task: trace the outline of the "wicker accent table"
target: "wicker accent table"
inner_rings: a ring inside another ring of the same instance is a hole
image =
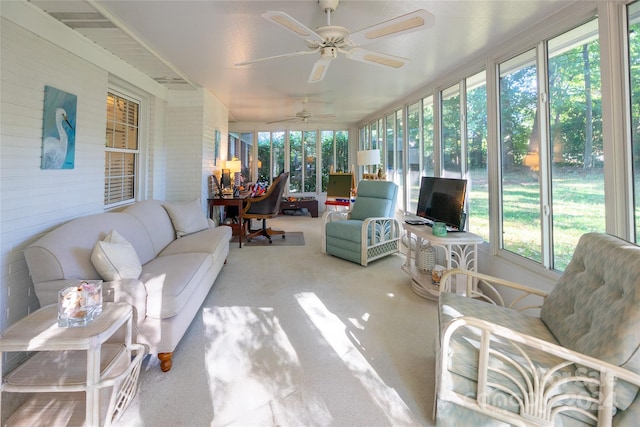
[[[0,380],[0,392],[35,393],[32,397],[9,418],[7,425],[76,425],[97,426],[108,425],[117,420],[126,408],[135,394],[140,367],[146,348],[139,344],[132,344],[132,308],[128,303],[103,303],[103,312],[94,320],[84,327],[62,328],[57,325],[57,304],[46,306],[13,324],[0,335],[0,373],[5,352],[31,352],[35,353]]]
[[[469,232],[451,232],[442,237],[433,235],[432,228],[425,225],[413,225],[402,223],[409,242],[405,262],[401,267],[412,279],[412,290],[417,294],[427,299],[438,300],[440,291],[439,286],[433,283],[431,273],[420,269],[416,263],[419,249],[425,241],[436,247],[442,248],[445,254],[444,267],[448,270],[454,268],[458,268],[477,271],[477,246],[483,242],[482,237]],[[416,251],[412,251],[410,242],[413,234],[417,238]]]

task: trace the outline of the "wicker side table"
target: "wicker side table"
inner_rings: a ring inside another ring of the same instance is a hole
[[[85,327],[63,328],[57,326],[57,305],[46,306],[15,323],[0,335],[0,371],[4,352],[35,352],[32,356],[0,380],[0,392],[35,393],[32,397],[9,418],[7,425],[79,425],[96,426],[109,425],[119,417],[126,408],[135,394],[140,367],[146,348],[139,344],[132,344],[132,307],[124,303],[104,303],[102,314]]]

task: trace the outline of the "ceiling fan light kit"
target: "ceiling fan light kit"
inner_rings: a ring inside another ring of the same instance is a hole
[[[235,65],[246,65],[273,59],[320,53],[320,57],[313,66],[308,82],[315,83],[323,80],[332,60],[342,53],[349,59],[390,68],[400,68],[406,63],[408,59],[360,48],[359,46],[373,41],[405,34],[430,27],[434,21],[433,15],[422,9],[385,21],[359,31],[352,33],[345,27],[331,25],[331,12],[336,10],[340,0],[319,0],[318,3],[327,15],[327,25],[319,27],[314,31],[284,12],[276,11],[266,11],[261,16],[296,35],[305,39],[307,46],[310,50],[295,52],[241,62]]]
[[[310,111],[306,109],[306,105],[308,102],[308,98],[306,97],[301,100],[302,106],[302,110],[297,112],[294,116],[290,116],[286,118],[265,123],[267,124],[272,124],[286,122],[292,122],[299,121],[303,123],[307,123],[311,120],[322,121],[333,120],[337,117],[333,114],[329,114],[315,115]],[[319,71],[320,74],[323,71]]]

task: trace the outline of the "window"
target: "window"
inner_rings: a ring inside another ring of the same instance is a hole
[[[602,122],[601,100],[600,55],[597,34],[598,22],[594,20],[549,41],[548,45],[549,117],[549,128],[551,176],[552,267],[563,271],[570,260],[581,235],[587,232],[605,232],[605,219]]]
[[[468,230],[482,237],[485,241],[489,241],[489,201],[487,155],[487,108],[486,75],[484,71],[465,79],[466,97],[466,154],[467,163],[466,170],[468,198],[467,203]]]
[[[302,131],[291,131],[289,134],[289,167],[290,171],[289,192],[296,193],[302,192],[304,166],[302,140]]]
[[[403,149],[404,133],[403,110],[397,110],[395,114],[395,129],[396,131],[394,144],[393,146],[395,154],[395,161],[394,172],[390,179],[398,185],[398,196],[397,205],[402,207],[404,210],[406,197],[404,194],[404,162]]]
[[[316,176],[317,154],[317,131],[303,131],[304,149],[304,183],[303,192],[316,192]]]
[[[540,205],[541,197],[539,170],[539,135],[537,99],[538,90],[537,79],[536,50],[531,50],[499,65],[499,93],[501,158],[502,248],[506,250],[538,262],[542,262]]]
[[[416,212],[417,208],[417,204],[421,181],[421,123],[420,123],[422,112],[421,103],[417,102],[407,107],[407,115],[408,157],[408,186],[408,196],[407,211],[412,212]]]
[[[252,182],[253,178],[251,173],[253,162],[253,133],[245,133],[229,132],[228,156],[228,160],[235,158],[241,160],[240,182]]]
[[[107,95],[107,119],[105,139],[105,185],[104,202],[105,206],[110,207],[135,201],[139,150],[138,136],[139,132],[139,103],[123,96],[110,92]]]
[[[329,174],[332,167],[335,172],[344,172],[349,171],[348,154],[349,150],[348,143],[348,131],[342,131],[322,130],[321,135],[322,168],[321,175],[322,173],[321,191],[326,191]]]
[[[284,169],[285,132],[258,132],[258,174],[257,181],[269,183]]]
[[[634,198],[635,242],[640,244],[640,2],[634,2],[628,6],[628,45],[629,69],[631,109],[631,129],[632,159]]]
[[[460,94],[459,84],[448,88],[442,91],[441,110],[441,118],[442,164],[444,172],[444,177],[458,178],[462,178],[461,149],[461,127]]]
[[[422,114],[423,115],[422,119],[423,129],[422,133],[423,137],[423,156],[423,164],[422,168],[424,176],[434,176],[434,122],[433,101],[433,97],[429,96],[422,100],[422,105],[423,109]]]
[[[442,176],[452,178],[463,178],[467,180],[467,194],[465,210],[468,219],[466,226],[468,230],[482,236],[487,242],[489,238],[489,212],[487,153],[487,108],[486,73],[483,71],[461,80],[455,85],[448,87],[441,92],[441,149],[440,156]],[[433,139],[433,117],[432,98],[428,99],[429,108],[422,108],[425,122],[425,148],[424,155],[426,166],[425,173],[429,176],[434,176],[433,153],[433,140],[427,141],[427,134]]]
[[[395,141],[396,135],[394,114],[391,114],[385,117],[386,148],[386,160],[387,180],[392,179],[394,175],[394,169],[396,168],[395,157]]]
[[[269,132],[258,132],[258,174],[257,181],[270,183],[270,177],[273,176],[271,165],[271,140],[272,134]]]
[[[564,270],[581,235],[588,232],[604,232],[605,226],[602,120],[600,94],[600,57],[597,33],[597,21],[593,20],[548,41],[546,63],[537,64],[537,50],[532,50],[500,65],[500,116],[502,153],[502,224],[503,248],[557,270]],[[544,82],[546,87],[539,88],[539,81]],[[545,45],[541,44],[539,48],[543,52]],[[539,92],[541,101],[538,106]]]

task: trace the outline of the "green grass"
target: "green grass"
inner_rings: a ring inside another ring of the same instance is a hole
[[[602,232],[606,231],[604,188],[604,174],[602,169],[586,170],[575,167],[556,167],[553,171],[552,213],[553,217],[553,268],[560,271],[565,269],[581,236],[589,232]],[[526,170],[504,174],[503,203],[503,229],[504,249],[537,262],[542,262],[542,253],[540,207],[540,187],[537,174]],[[486,171],[473,169],[470,173],[469,198],[469,230],[483,237],[485,241],[489,241],[489,197]],[[636,200],[640,200],[640,170],[635,179],[636,187]],[[637,234],[640,235],[640,202],[636,207]]]
[[[604,174],[602,169],[583,170],[575,167],[554,167],[552,181],[553,248],[554,269],[561,271],[565,269],[582,234],[589,232],[605,232]],[[540,187],[537,174],[526,170],[503,174],[503,229],[504,249],[537,262],[542,262],[541,212]],[[470,205],[469,220],[471,231],[489,241],[489,214],[488,187],[486,171],[480,170],[471,170],[470,175],[469,199]],[[640,206],[636,211],[636,218],[640,218]],[[635,182],[640,183],[640,172]]]
[[[572,168],[555,168],[553,172],[552,185],[552,216],[554,269],[563,271],[570,259],[581,235],[588,232],[605,232],[604,181],[603,171],[599,169],[587,170]],[[504,247],[508,250],[539,262],[542,261],[541,245],[540,190],[536,175],[528,173],[512,173],[504,175],[503,206]]]

